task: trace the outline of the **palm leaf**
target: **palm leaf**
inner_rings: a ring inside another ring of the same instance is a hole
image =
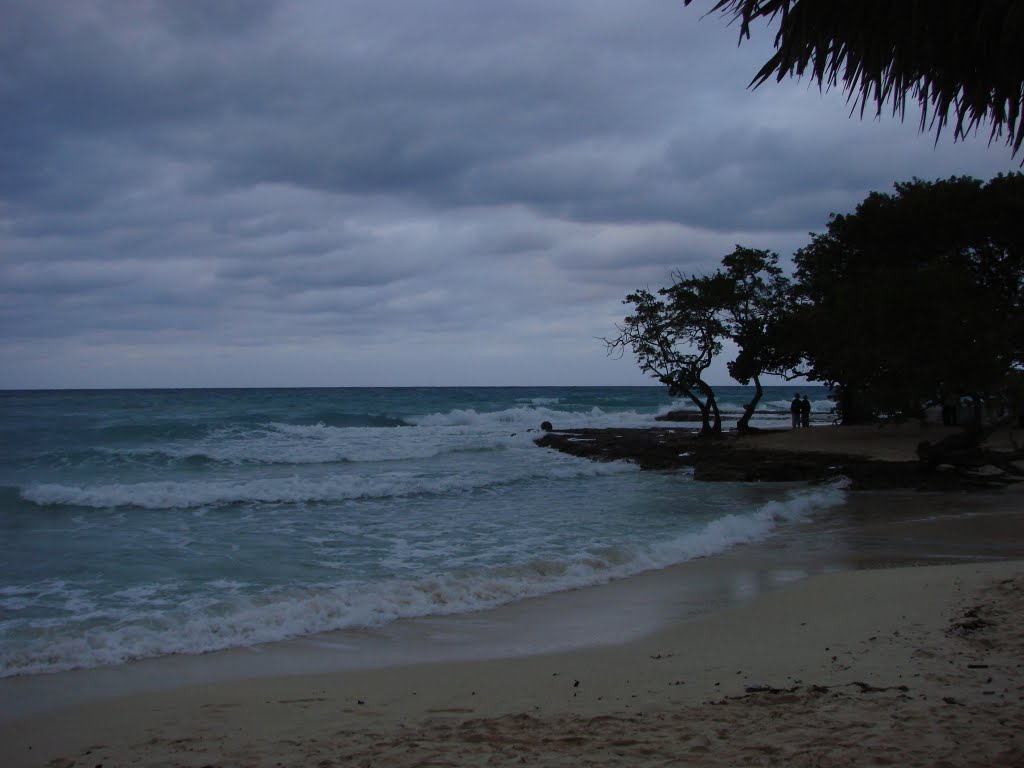
[[[1019,0],[719,0],[708,13],[719,12],[740,23],[740,42],[750,38],[752,25],[762,20],[778,24],[774,53],[750,82],[756,88],[770,79],[810,76],[822,88],[841,87],[862,117],[869,103],[874,105],[878,115],[888,101],[894,114],[903,120],[908,102],[916,101],[921,112],[920,130],[934,130],[937,142],[944,128],[951,123],[955,141],[966,136],[987,121],[991,124],[990,142],[1004,137],[1015,155],[1024,143],[1024,3]]]

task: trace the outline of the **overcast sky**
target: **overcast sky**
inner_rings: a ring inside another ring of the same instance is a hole
[[[598,337],[613,335],[627,291],[668,284],[672,270],[710,271],[736,243],[789,255],[827,224],[829,212],[849,212],[870,190],[890,191],[893,181],[965,174],[984,179],[1019,167],[1004,144],[988,146],[987,133],[961,143],[918,132],[917,115],[852,118],[844,95],[795,80],[748,90],[749,81],[771,51],[771,32],[736,47],[738,30],[720,16],[704,16],[713,0],[556,0],[306,0],[0,1],[0,388],[150,386],[589,385],[649,383],[630,358],[609,360]],[[723,362],[713,380],[727,383]]]

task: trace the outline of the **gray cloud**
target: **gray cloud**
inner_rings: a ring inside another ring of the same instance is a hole
[[[869,192],[913,176],[990,175],[1015,166],[1005,150],[980,140],[939,144],[894,120],[852,120],[844,99],[791,81],[750,92],[745,87],[769,51],[770,35],[736,48],[736,30],[679,3],[588,1],[487,4],[465,0],[430,3],[85,0],[32,3],[0,2],[0,343],[5,386],[180,384],[493,383],[644,382],[628,361],[609,362],[597,342],[622,315],[621,298],[632,288],[665,284],[672,270],[706,271],[738,242],[789,253],[826,224],[829,212],[850,209]],[[331,359],[330,349],[345,350],[342,368]]]

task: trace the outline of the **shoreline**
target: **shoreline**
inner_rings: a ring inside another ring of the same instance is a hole
[[[902,765],[933,765],[944,759],[955,765],[1003,764],[1024,758],[1024,677],[1019,658],[1021,631],[1014,617],[1024,605],[1024,560],[840,572],[813,577],[740,604],[684,621],[642,639],[614,646],[507,659],[444,662],[330,674],[254,679],[139,694],[3,724],[0,728],[4,765],[191,765],[362,764],[363,760],[398,766],[431,763],[480,766],[492,760],[551,766],[573,758],[599,764],[662,764],[669,759],[695,759],[703,764],[728,765],[757,755],[793,765],[831,764],[883,757]]]
[[[767,712],[802,723],[823,706],[860,712],[865,706],[927,724],[936,714],[990,718],[986,705],[998,700],[1022,728],[1020,699],[1024,686],[1007,667],[1007,684],[990,698],[967,685],[977,674],[910,690],[860,692],[856,682],[886,689],[916,675],[938,680],[957,658],[941,628],[983,584],[1024,574],[1024,552],[1018,487],[996,493],[854,492],[842,514],[787,535],[605,585],[512,604],[483,616],[444,617],[402,624],[416,644],[425,625],[450,641],[460,626],[467,634],[444,654],[410,665],[398,657],[372,668],[287,667],[307,652],[329,657],[333,650],[314,641],[249,655],[265,674],[234,673],[224,665],[239,652],[138,663],[114,670],[113,677],[137,678],[158,667],[173,676],[197,661],[189,686],[160,683],[153,689],[82,691],[83,697],[0,721],[0,758],[5,765],[94,764],[187,765],[264,765],[377,760],[385,764],[411,765],[436,753],[457,766],[508,755],[508,743],[519,743],[532,764],[555,764],[578,748],[598,765],[600,754],[588,750],[613,733],[663,755],[739,755],[710,735],[706,753],[690,751],[699,737],[678,732],[679,718],[706,735],[714,723],[738,729]],[[568,627],[574,617],[598,622],[577,627],[582,634],[629,629],[601,644],[475,657],[482,624],[499,635],[531,624],[538,631]],[[88,688],[98,677],[87,671],[42,676],[52,690]],[[0,680],[6,701],[29,703],[32,678]],[[956,701],[973,696],[969,708],[943,704],[939,688],[949,685]],[[645,763],[628,748],[617,762]],[[368,649],[388,635],[365,632]],[[450,742],[453,731],[479,740]],[[637,739],[638,718],[645,718],[644,737]],[[978,727],[973,720],[961,724],[968,735]],[[748,685],[777,690],[747,694]],[[706,591],[687,588],[699,581]]]
[[[378,626],[337,629],[278,640],[195,653],[173,653],[75,669],[28,673],[0,678],[0,722],[25,709],[26,702],[39,701],[38,709],[53,709],[65,696],[45,703],[46,692],[96,690],[103,696],[129,694],[144,688],[169,688],[199,680],[228,680],[282,674],[316,673],[471,658],[501,658],[618,644],[655,632],[667,624],[752,598],[770,590],[816,574],[851,570],[1024,558],[1024,542],[1014,509],[1024,498],[1024,487],[1000,492],[976,492],[969,496],[911,491],[850,491],[841,503],[812,509],[808,517],[781,518],[767,534],[677,562],[648,568],[600,582],[520,598],[485,609],[402,618]],[[777,492],[768,492],[759,503],[755,494],[750,501],[762,508],[778,502]],[[11,687],[27,688],[16,695],[2,695]],[[791,487],[800,499],[800,485]],[[968,499],[971,512],[962,510]]]

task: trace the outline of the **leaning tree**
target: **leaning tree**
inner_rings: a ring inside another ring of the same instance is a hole
[[[955,140],[963,137],[987,120],[991,123],[990,141],[1004,136],[1016,155],[1024,142],[1024,62],[1020,41],[1024,39],[1024,4],[1018,0],[720,0],[711,8],[740,22],[740,41],[750,38],[751,28],[760,22],[778,23],[774,44],[776,51],[750,82],[756,88],[768,80],[807,75],[823,89],[839,85],[862,114],[870,102],[880,115],[884,104],[890,100],[893,114],[903,118],[908,103],[917,102],[921,112],[921,129],[935,130],[936,140],[952,117]]]
[[[721,307],[722,317],[729,336],[737,348],[737,355],[726,364],[731,377],[743,385],[754,384],[754,397],[747,403],[737,426],[738,432],[745,432],[763,394],[760,376],[769,373],[791,378],[801,362],[800,349],[790,330],[792,286],[778,265],[779,257],[773,252],[737,245],[734,251],[723,258],[718,278],[726,290]]]
[[[618,336],[605,340],[609,353],[623,353],[628,347],[632,350],[642,371],[650,374],[667,387],[672,397],[685,396],[698,408],[702,418],[702,434],[716,434],[721,432],[721,417],[713,389],[704,379],[704,374],[721,350],[727,330],[720,314],[721,298],[729,288],[716,277],[677,275],[672,286],[658,290],[659,297],[646,290],[639,290],[627,296],[623,303],[634,305],[633,313],[617,326]]]
[[[730,375],[742,384],[754,383],[755,393],[737,424],[738,431],[745,431],[763,393],[759,377],[764,373],[783,373],[797,364],[800,355],[784,331],[790,303],[790,285],[778,265],[778,255],[767,251],[738,246],[722,260],[722,269],[705,276],[675,274],[672,286],[658,290],[658,297],[644,289],[628,295],[624,303],[634,305],[634,312],[618,327],[618,336],[606,342],[610,353],[631,348],[642,370],[667,385],[672,396],[686,396],[702,413],[702,433],[721,433],[721,417],[713,388],[703,377],[727,339],[734,343],[738,353],[727,365]]]

